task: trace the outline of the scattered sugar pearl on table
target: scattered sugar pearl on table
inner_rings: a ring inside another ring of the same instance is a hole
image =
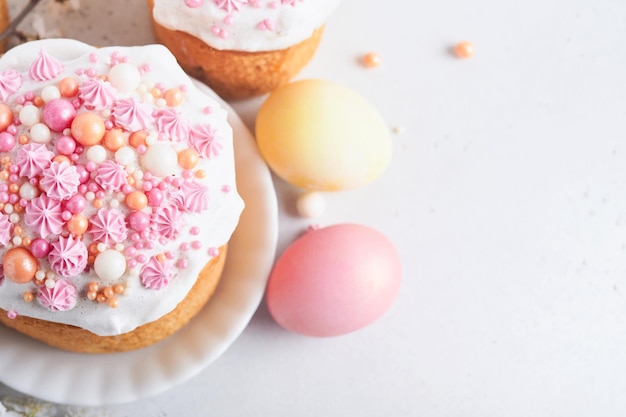
[[[469,58],[473,56],[475,52],[475,48],[473,43],[468,41],[464,41],[456,44],[453,50],[456,57],[461,58]]]
[[[321,192],[312,191],[310,192],[305,192],[298,196],[296,203],[296,208],[299,215],[303,217],[310,218],[315,218],[319,217],[323,215],[326,209],[326,202],[324,196]]]
[[[362,64],[367,68],[375,68],[381,65],[381,59],[379,54],[375,52],[369,52],[362,57]]]

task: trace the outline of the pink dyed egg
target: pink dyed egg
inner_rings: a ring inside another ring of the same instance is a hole
[[[312,231],[295,241],[278,260],[271,274],[267,291],[267,304],[272,317],[285,329],[308,336],[325,337],[342,335],[359,329],[375,321],[390,307],[397,295],[401,281],[401,265],[398,253],[392,243],[381,233],[366,226],[354,224],[340,224]]]

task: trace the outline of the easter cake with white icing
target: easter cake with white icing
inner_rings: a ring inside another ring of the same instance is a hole
[[[191,75],[204,81],[224,98],[243,98],[266,93],[287,82],[307,64],[314,54],[320,41],[325,23],[340,0],[147,0],[151,11],[154,31],[157,39],[171,50],[183,68]]]
[[[74,40],[55,39],[29,42],[12,49],[0,59],[0,259],[3,267],[0,277],[0,323],[59,348],[83,352],[112,352],[142,348],[163,339],[185,325],[206,303],[220,280],[228,242],[243,210],[243,202],[236,190],[232,132],[220,103],[197,88],[167,49],[160,45],[96,48]]]

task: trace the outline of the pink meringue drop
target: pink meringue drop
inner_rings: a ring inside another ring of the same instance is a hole
[[[58,279],[55,283],[54,287],[49,288],[45,285],[40,286],[37,295],[37,299],[42,306],[53,311],[67,311],[72,309],[76,305],[77,297],[77,293],[76,289],[72,283],[65,279]]]

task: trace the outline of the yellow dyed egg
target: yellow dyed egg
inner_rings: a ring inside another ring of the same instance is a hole
[[[263,157],[274,172],[289,183],[308,190],[333,191],[353,188],[366,184],[379,177],[390,163],[392,147],[388,126],[374,107],[360,95],[345,86],[329,81],[311,79],[290,83],[274,90],[260,108],[256,123],[257,144]]]

